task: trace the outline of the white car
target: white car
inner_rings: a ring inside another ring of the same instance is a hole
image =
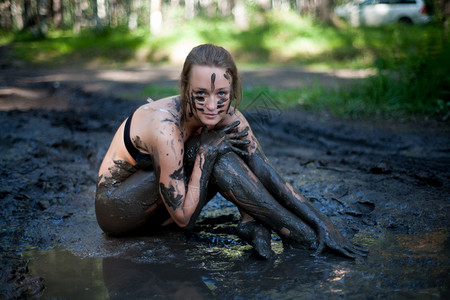
[[[362,25],[367,26],[378,26],[398,22],[420,24],[429,22],[430,18],[427,12],[425,4],[423,0],[359,0],[336,7],[334,11],[336,15],[346,20],[351,26],[358,26]]]

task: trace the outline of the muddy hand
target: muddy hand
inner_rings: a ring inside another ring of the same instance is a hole
[[[248,134],[248,128],[247,128],[240,132],[237,131],[237,127],[240,123],[240,121],[235,121],[224,129],[222,131],[227,134],[227,139],[233,151],[242,156],[248,156],[248,152],[241,149],[248,145],[251,142],[248,140],[242,139],[249,135]]]
[[[209,131],[206,126],[202,130],[200,137],[201,148],[206,152],[208,157],[214,159],[220,155],[222,155],[232,151],[241,150],[235,147],[235,145],[240,145],[246,142],[239,140],[239,134],[232,131],[240,122],[235,122],[224,129],[220,130],[213,130]]]
[[[349,257],[349,258],[366,257],[368,253],[368,250],[361,246],[353,243],[341,235],[331,222],[324,227],[319,229],[318,238],[318,247],[316,251],[312,256],[317,256],[327,247],[342,254],[343,255]]]
[[[205,126],[202,130],[200,140],[202,147],[207,151],[209,156],[214,157],[225,154],[229,152],[234,151],[242,155],[246,155],[246,152],[238,148],[239,147],[247,145],[250,142],[246,140],[241,140],[241,138],[247,135],[249,131],[237,132],[235,128],[241,123],[238,120],[225,128],[220,130],[216,130],[210,131]]]

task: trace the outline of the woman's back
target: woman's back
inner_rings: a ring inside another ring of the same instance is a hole
[[[127,163],[133,166],[136,165],[136,157],[133,157],[134,152],[132,149],[143,154],[148,155],[153,158],[155,154],[155,150],[158,144],[165,146],[164,141],[169,138],[172,146],[177,143],[182,145],[192,132],[183,127],[181,122],[183,113],[179,101],[179,97],[169,97],[156,101],[151,101],[139,107],[128,119],[124,120],[118,129],[104,158],[99,171],[100,182],[104,181],[104,177],[110,177],[113,169],[121,166],[121,164],[117,164],[118,161]]]

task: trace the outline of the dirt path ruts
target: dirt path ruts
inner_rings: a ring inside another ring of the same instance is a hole
[[[143,100],[138,97],[134,100],[119,99],[121,93],[139,91],[149,83],[175,85],[178,69],[156,68],[150,70],[0,70],[0,154],[2,183],[0,192],[1,260],[1,290],[5,298],[42,294],[43,281],[29,274],[21,254],[24,250],[34,248],[40,249],[58,246],[67,247],[82,256],[136,256],[146,244],[103,239],[93,213],[93,195],[98,166],[114,131],[120,123]],[[385,263],[385,269],[375,269],[374,274],[385,274],[383,278],[374,277],[370,281],[381,282],[391,273],[393,282],[382,290],[396,291],[399,287],[417,291],[418,287],[433,294],[443,290],[448,279],[448,260],[442,260],[440,252],[448,251],[450,180],[450,139],[448,124],[437,123],[419,124],[372,124],[339,120],[325,114],[315,114],[301,110],[276,112],[272,114],[257,109],[246,114],[268,157],[284,177],[306,195],[316,206],[329,216],[347,237],[374,243],[367,265],[378,265],[377,257],[385,255],[387,244],[377,251],[377,239],[390,233],[401,234],[418,242],[428,233],[432,237],[416,248],[408,248],[415,256],[398,259],[402,255],[396,251],[393,263]],[[247,84],[300,84],[304,79],[298,69],[243,71]],[[194,234],[196,241],[225,245],[234,239],[228,230],[220,229],[224,237],[216,236],[217,228],[212,231],[201,222]],[[162,244],[173,241],[172,236],[163,242],[151,243],[153,256],[163,262],[167,259]],[[396,269],[396,263],[420,265],[411,269],[412,278],[398,279],[398,272],[409,271]],[[184,255],[170,257],[171,262],[183,263]],[[224,213],[228,208],[219,203],[214,209]],[[224,218],[227,225],[232,226],[237,222],[234,218]],[[437,253],[419,252],[428,245]],[[233,298],[232,289],[223,289],[223,294]],[[246,287],[250,291],[261,288],[260,284]],[[278,254],[279,261],[286,261],[288,255]],[[364,285],[368,278],[362,278],[355,285]],[[288,272],[293,276],[288,264],[280,272]],[[177,244],[175,235],[175,247],[184,247],[184,242]],[[348,265],[354,273],[358,266]],[[240,279],[249,278],[245,271]],[[22,111],[11,108],[32,109]],[[297,283],[288,287],[294,290]],[[244,255],[240,263],[247,261]],[[201,250],[190,250],[200,254]]]
[[[99,94],[109,97],[125,97],[137,100],[141,98],[141,91],[149,85],[177,87],[181,66],[149,66],[144,68],[133,68],[116,70],[110,69],[76,69],[72,68],[60,69],[26,69],[20,68],[14,69],[8,68],[0,70],[0,110],[15,108],[21,109],[30,108],[62,108],[67,103],[60,103],[47,99],[52,95],[46,95],[46,91],[39,91],[42,84],[46,83],[56,89],[59,85],[76,86],[86,92]],[[341,70],[330,72],[313,72],[301,67],[285,67],[277,68],[242,69],[241,74],[245,87],[267,86],[277,88],[296,88],[318,84],[329,86],[347,84],[368,75],[370,71],[357,71]],[[10,103],[13,96],[14,104]]]

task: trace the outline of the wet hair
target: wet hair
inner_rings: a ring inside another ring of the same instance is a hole
[[[231,101],[235,100],[235,104],[234,107],[237,108],[242,98],[242,88],[236,65],[233,58],[229,52],[222,47],[211,44],[202,44],[192,49],[186,58],[181,74],[180,83],[182,103],[183,103],[183,109],[185,109],[188,103],[192,105],[189,101],[191,101],[189,80],[191,71],[194,65],[204,66],[217,67],[226,69],[226,73],[231,76],[231,84],[230,99]],[[185,110],[184,114],[186,114]]]

